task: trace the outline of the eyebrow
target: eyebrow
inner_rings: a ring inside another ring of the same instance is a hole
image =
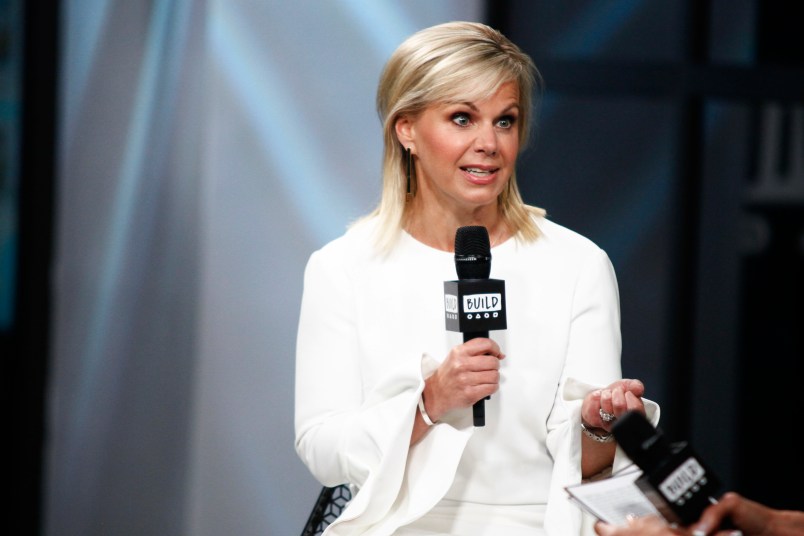
[[[455,101],[451,102],[447,102],[446,104],[451,106],[454,105],[461,105],[466,106],[473,110],[473,111],[478,112],[479,110],[476,105],[472,102],[468,101]],[[519,111],[520,107],[519,103],[515,102],[508,106],[499,113],[502,114],[508,113],[515,109]]]

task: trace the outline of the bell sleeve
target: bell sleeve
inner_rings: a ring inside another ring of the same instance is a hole
[[[424,514],[441,498],[450,486],[462,452],[472,432],[471,415],[466,419],[459,415],[434,425],[423,439],[413,447],[409,446],[418,400],[424,386],[424,379],[436,369],[437,361],[425,354],[413,359],[401,360],[364,394],[361,372],[360,351],[351,296],[360,290],[345,270],[335,269],[321,252],[315,252],[306,266],[296,352],[296,451],[315,478],[328,487],[348,482],[353,490],[353,498],[337,520],[327,528],[326,535],[390,533],[397,527]]]
[[[569,339],[562,378],[548,423],[547,448],[555,460],[545,521],[545,529],[549,535],[581,534],[592,535],[594,520],[570,501],[564,487],[581,482],[581,408],[584,397],[591,391],[604,387],[621,378],[621,346],[619,298],[615,272],[608,257],[603,250],[596,248],[583,261],[575,284],[571,310]],[[648,418],[655,426],[659,419],[659,406],[654,402],[643,398]],[[630,462],[618,446],[615,454],[613,471],[626,465]]]

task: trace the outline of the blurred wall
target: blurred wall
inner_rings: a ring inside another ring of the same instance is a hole
[[[481,1],[412,1],[84,0],[64,3],[53,347],[46,454],[46,533],[56,535],[299,534],[321,488],[298,459],[293,448],[294,345],[303,268],[309,253],[343,232],[348,222],[374,207],[380,188],[381,129],[374,107],[375,88],[383,62],[403,39],[419,28],[454,19],[481,20]]]

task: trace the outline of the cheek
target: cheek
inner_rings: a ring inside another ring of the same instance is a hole
[[[515,134],[510,136],[505,137],[502,143],[503,150],[505,151],[506,156],[511,158],[515,158],[519,151],[519,141],[518,136]]]
[[[426,157],[434,161],[451,161],[460,157],[465,151],[465,145],[458,136],[442,134],[430,137],[425,140],[425,144],[422,147],[422,154]]]

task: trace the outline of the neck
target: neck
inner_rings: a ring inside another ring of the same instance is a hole
[[[464,217],[457,217],[453,214],[434,217],[427,217],[423,214],[414,212],[409,213],[404,225],[405,230],[418,241],[436,249],[453,253],[456,230],[460,227],[474,225],[484,226],[488,231],[491,248],[501,243],[509,236],[509,232],[498,211],[496,209],[490,214],[482,214],[468,215]]]

